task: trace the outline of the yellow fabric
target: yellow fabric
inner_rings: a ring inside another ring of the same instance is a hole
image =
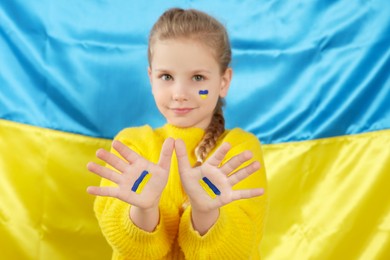
[[[110,259],[111,250],[102,236],[93,212],[93,203],[94,197],[86,194],[86,186],[93,184],[98,185],[100,179],[86,170],[87,161],[96,161],[95,152],[98,147],[104,147],[109,148],[110,140],[91,138],[0,120],[0,255],[0,259],[54,259],[58,260],[81,259]]]
[[[293,143],[263,146],[269,184],[270,211],[262,247],[265,259],[294,259],[298,260],[303,259],[359,259],[364,260],[369,259],[381,260],[390,259],[390,130],[369,133]]]
[[[219,219],[204,237],[194,230],[191,223],[191,207],[184,208],[186,197],[181,185],[176,158],[174,156],[167,185],[160,200],[160,222],[155,231],[151,233],[143,231],[134,225],[128,217],[130,206],[123,202],[113,198],[105,197],[97,197],[95,205],[96,213],[103,232],[114,251],[113,259],[185,259],[251,259],[260,259],[259,247],[263,232],[264,217],[266,213],[267,187],[264,167],[236,185],[234,189],[243,189],[264,187],[266,195],[252,199],[236,201],[221,208]],[[141,155],[156,163],[158,162],[162,145],[165,139],[170,137],[183,139],[186,145],[191,165],[195,164],[196,160],[194,150],[204,134],[203,129],[195,128],[182,130],[171,125],[167,125],[154,131],[148,126],[124,129],[116,138],[124,143]],[[215,149],[223,142],[229,142],[233,147],[225,157],[225,161],[245,150],[251,150],[254,155],[254,159],[263,162],[260,144],[255,136],[240,129],[233,129],[224,133],[218,141]],[[101,185],[106,186],[115,184],[103,179]]]
[[[390,202],[389,198],[390,176],[390,130],[385,130],[363,134],[293,143],[262,146],[266,165],[269,188],[269,208],[261,250],[264,259],[269,260],[290,259],[294,260],[317,259],[390,259]],[[94,198],[85,192],[87,185],[97,185],[100,179],[85,170],[85,164],[91,160],[95,161],[95,151],[100,147],[109,148],[111,141],[81,136],[0,120],[0,250],[2,259],[111,259],[112,251],[102,235],[92,210]]]

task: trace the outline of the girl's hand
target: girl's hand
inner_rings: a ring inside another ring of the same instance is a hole
[[[99,149],[96,154],[98,158],[110,165],[120,173],[117,172],[107,167],[102,166],[92,162],[87,165],[88,170],[117,184],[119,187],[98,187],[92,186],[87,188],[87,192],[93,195],[114,197],[128,203],[141,209],[148,209],[157,208],[161,194],[166,185],[169,173],[172,154],[174,147],[174,140],[168,137],[163,144],[160,157],[158,164],[154,164],[142,157],[119,141],[113,140],[113,147],[125,160],[103,149]],[[146,169],[151,176],[139,195],[131,189],[135,182]]]
[[[235,170],[245,162],[251,159],[252,155],[250,151],[245,151],[233,157],[223,165],[218,167],[230,149],[229,143],[223,143],[207,161],[198,167],[192,168],[188,159],[185,144],[182,140],[175,140],[175,149],[178,161],[179,172],[183,186],[189,198],[193,211],[202,212],[207,213],[219,208],[235,200],[250,198],[261,195],[265,192],[262,188],[243,190],[232,190],[233,186],[253,173],[257,171],[260,167],[260,163],[256,161],[245,167],[230,175]],[[214,198],[211,197],[200,184],[199,181],[204,177],[208,178],[216,187],[221,193]]]

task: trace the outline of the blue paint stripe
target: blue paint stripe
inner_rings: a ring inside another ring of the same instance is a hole
[[[218,195],[222,194],[221,193],[217,187],[206,177],[201,178],[203,179],[203,180],[210,188],[214,193],[214,194]]]
[[[134,183],[131,189],[134,192],[136,192],[139,186],[148,173],[148,171],[144,170],[139,177]]]

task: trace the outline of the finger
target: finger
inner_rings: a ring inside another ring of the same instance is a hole
[[[165,140],[162,147],[159,161],[158,165],[162,167],[163,169],[168,170],[169,170],[171,162],[172,152],[173,154],[174,144],[175,144],[174,139],[170,138],[169,138]]]
[[[98,175],[115,183],[119,183],[120,179],[120,174],[103,166],[97,164],[93,162],[89,162],[87,165],[87,169],[92,172]]]
[[[123,173],[128,166],[128,165],[126,162],[114,154],[103,149],[99,149],[96,153],[96,155],[97,157],[113,167],[114,168]]]
[[[241,169],[235,173],[229,176],[228,179],[231,185],[233,186],[242,180],[246,178],[255,172],[260,169],[261,166],[259,162],[256,161]]]
[[[87,188],[87,192],[92,195],[100,196],[104,196],[117,198],[119,193],[119,189],[115,187],[104,187],[90,186]]]
[[[185,144],[183,140],[179,139],[178,138],[175,142],[175,150],[178,162],[178,166],[180,170],[179,172],[181,172],[191,168],[191,166],[188,158]]]
[[[135,162],[136,160],[140,158],[140,156],[139,155],[124,144],[118,140],[114,140],[112,144],[113,148],[125,159],[131,164]]]
[[[207,163],[213,166],[218,167],[222,161],[225,157],[228,152],[231,148],[230,144],[225,142],[221,145],[220,146],[208,160]]]
[[[233,191],[233,195],[232,197],[233,201],[235,200],[246,199],[255,197],[260,196],[264,194],[264,189],[262,188],[256,188],[256,189],[238,190]]]
[[[223,173],[227,175],[235,170],[241,165],[253,157],[252,153],[249,151],[245,151],[237,155],[232,158],[222,166],[219,168],[221,169]]]

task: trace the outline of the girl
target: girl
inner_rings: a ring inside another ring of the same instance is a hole
[[[148,126],[124,129],[114,138],[112,151],[98,150],[97,157],[106,162],[107,168],[91,162],[87,166],[90,171],[102,177],[101,187],[88,187],[88,193],[98,196],[95,201],[94,209],[103,233],[113,249],[113,259],[260,259],[259,247],[262,236],[266,206],[266,180],[260,144],[255,136],[240,129],[225,130],[222,109],[223,99],[227,94],[232,76],[232,69],[228,66],[231,59],[231,51],[226,30],[218,21],[203,12],[192,10],[170,9],[162,15],[151,30],[148,49],[149,68],[148,72],[156,105],[168,122],[164,127],[153,129]]]

